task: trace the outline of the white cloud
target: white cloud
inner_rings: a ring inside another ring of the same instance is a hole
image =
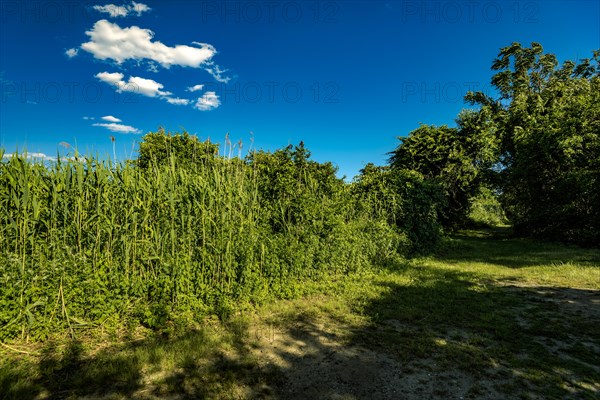
[[[131,92],[141,94],[150,97],[166,97],[171,95],[173,93],[161,90],[165,87],[163,85],[153,80],[139,77],[130,76],[127,82],[123,81],[124,75],[121,73],[114,73],[102,72],[95,75],[95,77],[103,81],[116,87],[118,92]]]
[[[212,90],[208,92],[204,93],[204,95],[198,99],[194,107],[195,108],[202,111],[207,111],[215,109],[219,107],[221,103],[218,96]]]
[[[150,97],[164,96],[168,96],[172,94],[171,92],[161,90],[164,86],[156,81],[139,77],[130,77],[127,84],[125,88],[121,89],[123,91],[130,91],[144,95]]]
[[[203,89],[204,85],[202,84],[198,84],[187,88],[186,91],[193,92],[198,91]]]
[[[204,69],[211,75],[219,82],[227,84],[231,79],[230,77],[227,77],[223,75],[229,70],[224,70],[222,69],[217,65],[212,62],[208,62],[206,63],[207,67]]]
[[[111,115],[107,116],[104,116],[100,119],[110,122],[119,123],[123,121],[113,116],[109,116]]]
[[[107,83],[117,86],[122,83],[124,84],[125,83],[121,80],[125,77],[122,73],[114,73],[103,72],[96,74],[95,77]]]
[[[145,4],[132,1],[130,5],[123,5],[119,6],[112,4],[108,4],[103,6],[97,5],[93,6],[93,9],[99,12],[109,14],[113,18],[125,17],[131,14],[135,13],[139,17],[142,13],[147,12],[152,9]]]
[[[24,157],[27,159],[39,160],[50,161],[56,161],[56,158],[54,157],[49,156],[43,153],[35,152],[31,152],[33,153],[20,153],[22,154],[14,153],[10,153],[4,154],[2,158],[10,159],[14,157]]]
[[[169,68],[174,65],[185,67],[199,68],[205,64],[216,54],[216,49],[209,44],[194,42],[198,47],[193,47],[185,45],[178,45],[170,47],[158,41],[153,41],[154,32],[135,26],[123,28],[104,19],[96,22],[91,30],[85,33],[90,37],[90,41],[82,44],[80,48],[94,55],[95,58],[103,60],[114,60],[118,65],[128,60],[148,60],[156,62],[165,68]]]
[[[162,99],[173,105],[189,105],[191,100],[175,97],[171,97],[172,93],[168,91],[163,90],[164,86],[154,80],[131,76],[127,81],[124,81],[124,74],[116,72],[114,73],[102,72],[95,75],[96,78],[115,87],[117,92],[131,92],[143,95],[149,97],[157,97]],[[114,117],[110,116],[106,116],[101,119],[111,122],[122,122]],[[210,97],[209,104],[214,104],[214,100]],[[214,108],[218,107],[218,103]]]
[[[131,126],[121,124],[113,123],[94,123],[93,126],[102,127],[106,128],[112,132],[126,134],[138,134],[142,132],[138,129]]]
[[[129,14],[129,10],[127,6],[119,6],[112,4],[102,6],[98,5],[93,6],[93,9],[99,12],[109,14],[112,18],[125,17]]]
[[[83,119],[86,120],[94,120],[95,118],[96,117],[92,117],[84,116]]]
[[[66,50],[65,54],[70,58],[72,58],[78,55],[79,50],[75,48],[71,48],[71,49]]]
[[[141,14],[145,12],[148,12],[152,9],[145,4],[141,3],[137,3],[133,0],[130,7],[129,6],[130,11],[134,12],[138,15],[136,16],[141,16]]]
[[[169,103],[175,105],[188,105],[190,102],[190,100],[186,99],[178,98],[174,98],[168,97],[164,99]]]

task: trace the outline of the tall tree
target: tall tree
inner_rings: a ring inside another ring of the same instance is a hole
[[[498,145],[489,107],[484,107],[479,110],[463,110],[456,119],[457,127],[422,125],[406,137],[400,138],[401,142],[391,154],[390,163],[393,170],[413,170],[421,173],[424,177],[440,184],[447,201],[442,217],[443,224],[448,227],[460,225],[465,222],[470,200],[478,190],[488,170],[497,158]]]
[[[491,81],[500,95],[495,100],[481,93],[470,93],[467,98],[471,103],[494,109],[493,117],[498,130],[500,145],[500,160],[499,176],[506,209],[518,232],[562,240],[600,244],[600,144],[600,51],[595,51],[592,59],[584,59],[577,63],[566,60],[559,68],[556,56],[544,53],[541,45],[534,43],[528,48],[515,43],[501,50],[491,68],[496,72]]]

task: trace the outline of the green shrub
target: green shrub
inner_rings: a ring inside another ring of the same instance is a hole
[[[0,163],[0,340],[18,337],[40,340],[52,332],[70,332],[75,335],[79,329],[108,324],[140,324],[160,331],[173,324],[198,321],[210,313],[226,317],[244,304],[262,302],[274,297],[287,298],[301,294],[307,282],[369,268],[376,263],[385,263],[417,245],[429,227],[430,219],[420,223],[420,217],[433,217],[430,203],[420,203],[427,196],[418,177],[407,176],[398,180],[404,182],[396,196],[402,206],[397,217],[386,217],[383,210],[362,206],[349,186],[335,176],[336,169],[329,163],[320,164],[310,160],[308,151],[300,144],[270,153],[256,152],[246,160],[221,157],[211,151],[202,162],[191,163],[186,152],[180,160],[178,151],[146,157],[146,162],[115,164],[91,158],[83,160],[63,160],[50,164],[29,162],[24,154]],[[180,140],[196,143],[195,139],[175,138],[164,133],[150,135],[153,142],[167,143]]]
[[[475,197],[471,199],[469,212],[468,216],[471,223],[476,226],[489,227],[495,227],[509,224],[503,208],[499,200],[499,196],[494,193],[491,189],[482,186]]]

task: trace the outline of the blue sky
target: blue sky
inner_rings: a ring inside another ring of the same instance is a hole
[[[490,67],[500,48],[516,41],[528,45],[535,40],[561,60],[589,57],[600,45],[600,7],[597,1],[288,1],[195,1],[191,0],[123,2],[111,0],[87,2],[2,0],[0,6],[0,145],[9,153],[19,149],[52,157],[72,151],[63,144],[67,143],[81,152],[113,158],[111,135],[115,138],[117,160],[135,157],[136,144],[144,134],[161,126],[170,131],[184,131],[222,143],[227,133],[233,142],[242,140],[245,152],[249,147],[272,150],[303,140],[317,161],[334,161],[341,175],[352,177],[368,162],[383,164],[399,140],[421,123],[451,124],[463,105],[462,96],[470,89],[489,91]]]

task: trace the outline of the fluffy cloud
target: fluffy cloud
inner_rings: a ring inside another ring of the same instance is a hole
[[[110,116],[105,116],[100,119],[110,122],[117,123],[119,123],[123,121],[113,116],[108,115]]]
[[[142,132],[138,129],[131,126],[115,123],[94,123],[93,126],[99,127],[103,127],[111,131],[112,132],[126,134],[138,134]]]
[[[193,92],[198,91],[203,89],[204,85],[200,84],[198,84],[187,88],[186,91]]]
[[[164,99],[169,103],[175,105],[188,105],[190,102],[191,101],[187,99],[177,98],[172,98],[168,97]]]
[[[166,91],[162,91],[163,85],[153,80],[137,77],[130,77],[126,86],[123,90],[126,91],[130,91],[144,95],[150,97],[162,97],[171,95],[173,93]]]
[[[117,92],[131,92],[143,95],[149,97],[156,97],[164,100],[170,104],[177,105],[189,105],[191,101],[190,100],[177,97],[171,97],[172,93],[171,92],[162,90],[164,86],[154,80],[131,76],[127,81],[124,81],[124,74],[116,72],[114,73],[102,72],[95,75],[95,77],[104,82],[116,87]],[[109,116],[101,118],[110,122],[122,122],[115,118],[115,120],[107,119],[115,117]]]
[[[169,97],[172,93],[167,91],[163,91],[164,86],[154,80],[130,76],[127,82],[123,80],[124,76],[122,73],[115,73],[101,72],[94,76],[102,81],[117,87],[117,92],[131,92],[141,94],[148,97]]]
[[[218,96],[212,91],[204,93],[204,95],[198,99],[194,107],[195,108],[201,111],[209,111],[218,108],[221,104]]]
[[[85,33],[90,37],[90,41],[82,44],[80,48],[94,55],[95,58],[103,60],[112,60],[119,64],[129,60],[147,60],[156,62],[165,68],[169,68],[175,65],[185,67],[200,68],[216,54],[216,50],[212,45],[194,42],[198,47],[193,47],[185,45],[178,45],[170,47],[158,41],[153,41],[154,33],[150,30],[134,26],[126,28],[122,28],[118,25],[103,19],[96,22],[91,30]]]
[[[79,50],[75,48],[71,48],[71,49],[66,50],[65,54],[70,58],[77,56]]]
[[[121,80],[125,77],[122,73],[114,73],[102,72],[97,74],[94,76],[104,82],[117,86],[122,83],[124,84],[125,83]]]
[[[142,13],[147,12],[152,9],[145,4],[132,1],[130,5],[125,5],[119,6],[112,4],[108,4],[103,6],[97,5],[93,6],[93,9],[99,12],[109,14],[113,18],[125,17],[131,14],[135,14],[139,17]]]

